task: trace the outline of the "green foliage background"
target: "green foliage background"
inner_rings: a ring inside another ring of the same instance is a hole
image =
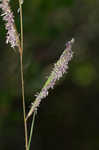
[[[33,136],[31,149],[39,150],[43,149],[44,150],[66,149],[71,150],[95,150],[99,149],[99,99],[98,101],[99,93],[99,44],[98,40],[99,38],[99,0],[48,0],[30,0],[28,1],[24,0],[23,11],[24,37],[24,75],[25,85],[26,107],[28,113],[31,101],[33,101],[35,93],[40,91],[54,64],[59,57],[65,47],[65,43],[73,37],[75,38],[75,43],[73,47],[74,57],[69,66],[68,74],[63,77],[57,84],[53,91],[50,91],[49,95],[41,104],[36,118],[34,134]],[[0,16],[0,150],[11,150],[24,149],[24,132],[22,110],[21,92],[20,71],[19,57],[18,53],[13,51],[9,46],[5,44],[5,40],[6,32],[4,28],[4,24]],[[19,14],[17,13],[18,7],[18,0],[11,1],[11,6],[15,16],[15,20],[19,33],[20,31]],[[31,119],[29,121],[28,127],[30,127]]]

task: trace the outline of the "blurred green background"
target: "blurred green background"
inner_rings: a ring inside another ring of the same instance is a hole
[[[39,108],[36,118],[33,137],[32,139],[31,150],[67,150],[99,150],[99,99],[98,101],[99,93],[99,55],[99,0],[30,0],[28,1],[24,0],[23,11],[24,37],[24,71],[25,89],[26,111],[29,110],[31,101],[33,101],[35,93],[39,92],[42,87],[54,64],[64,49],[65,43],[73,37],[75,38],[75,42],[73,46],[74,57],[69,66],[68,74],[67,74],[58,82],[53,91],[51,89],[49,96],[43,100]],[[20,69],[19,57],[18,52],[14,52],[9,46],[5,44],[5,40],[6,32],[4,28],[4,24],[0,16],[0,150],[24,150],[24,132],[22,108],[21,92]],[[15,16],[15,19],[18,31],[20,33],[19,13],[17,13],[18,7],[18,0],[11,0],[11,6]],[[28,127],[30,130],[31,118],[28,123]]]

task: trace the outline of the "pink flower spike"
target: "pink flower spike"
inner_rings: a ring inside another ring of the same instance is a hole
[[[18,42],[19,38],[16,32],[15,26],[14,23],[14,18],[13,13],[10,8],[9,4],[9,0],[2,0],[0,6],[1,10],[2,8],[2,12],[1,17],[2,15],[4,22],[5,20],[5,28],[7,31],[6,41],[7,45],[9,43],[11,46],[13,48],[17,46],[18,46]]]
[[[50,75],[45,83],[45,84],[41,90],[39,94],[36,95],[36,98],[34,102],[33,102],[29,112],[26,118],[27,119],[28,119],[36,109],[37,112],[37,109],[39,106],[41,102],[41,100],[47,97],[49,92],[49,89],[53,89],[55,84],[56,84],[56,81],[60,79],[64,74],[65,72],[66,74],[69,67],[68,64],[71,60],[73,56],[72,47],[73,42],[74,44],[74,39],[72,39],[72,40],[66,43],[66,47],[59,59],[54,65],[54,67]]]

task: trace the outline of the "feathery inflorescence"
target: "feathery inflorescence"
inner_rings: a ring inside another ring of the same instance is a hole
[[[11,46],[13,48],[19,45],[19,38],[15,28],[14,19],[13,13],[10,8],[9,4],[10,0],[1,0],[0,7],[2,9],[2,13],[1,16],[3,16],[3,20],[5,21],[5,27],[7,31],[6,40],[7,45],[9,43]]]
[[[29,112],[26,119],[28,119],[32,114],[36,109],[37,111],[38,106],[39,108],[40,103],[43,98],[47,97],[48,93],[48,91],[51,87],[52,90],[54,86],[57,80],[58,80],[62,77],[64,73],[67,73],[68,65],[69,61],[72,59],[73,55],[72,48],[71,50],[72,46],[73,42],[74,44],[74,39],[72,39],[72,40],[66,43],[66,47],[64,51],[60,57],[56,64],[54,64],[54,67],[49,77],[48,78],[48,79],[45,83],[44,87],[42,89],[39,94],[36,95],[36,98],[34,102],[33,102]]]

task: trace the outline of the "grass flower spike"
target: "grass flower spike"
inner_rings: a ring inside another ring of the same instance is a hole
[[[25,136],[25,144],[26,150],[28,150],[27,145],[28,147],[28,141],[27,128],[27,124],[25,118],[26,117],[25,112],[25,106],[24,91],[24,84],[23,69],[23,26],[22,21],[23,23],[22,14],[22,7],[21,5],[23,4],[23,0],[19,0],[20,14],[20,18],[21,34],[21,39],[20,39],[18,34],[17,31],[14,20],[14,16],[12,10],[11,12],[10,4],[10,0],[0,0],[0,7],[2,10],[2,12],[1,17],[2,15],[4,22],[5,20],[5,29],[7,30],[6,41],[7,45],[8,43],[10,44],[12,48],[18,47],[19,52],[20,56],[20,61],[21,77],[21,81],[22,97],[23,110],[24,122],[24,128],[25,132],[24,130]]]
[[[3,20],[5,21],[5,27],[7,31],[6,40],[7,45],[9,43],[11,46],[13,48],[19,45],[18,42],[19,44],[19,38],[15,28],[14,22],[14,18],[13,13],[10,8],[9,3],[10,0],[2,0],[0,4],[0,8],[2,9],[2,13],[1,16],[3,16]]]
[[[54,64],[54,67],[49,77],[48,78],[48,79],[45,83],[45,84],[40,93],[36,95],[36,98],[34,102],[33,102],[29,112],[26,119],[28,119],[32,114],[39,106],[42,99],[48,96],[48,91],[51,87],[52,90],[54,86],[57,80],[58,80],[62,77],[64,73],[67,73],[68,65],[69,61],[72,59],[73,55],[72,48],[71,50],[72,46],[73,42],[74,44],[74,39],[72,39],[72,40],[66,43],[66,48],[60,57],[56,64]]]

